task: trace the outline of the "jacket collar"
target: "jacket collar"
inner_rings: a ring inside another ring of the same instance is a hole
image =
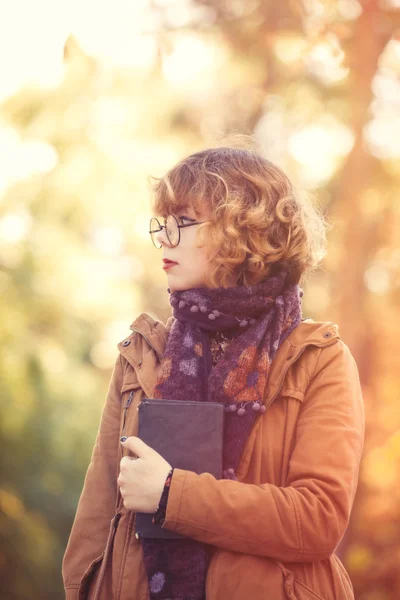
[[[140,369],[139,381],[145,393],[149,396],[152,392],[157,379],[157,365],[163,356],[167,341],[169,332],[175,319],[171,316],[165,324],[146,313],[142,313],[133,322],[130,327],[133,333],[127,338],[118,344],[118,348],[121,353],[136,370]],[[304,319],[291,333],[281,345],[272,363],[271,370],[269,374],[268,398],[273,394],[284,374],[291,365],[308,345],[322,346],[329,345],[339,338],[338,327],[331,322],[317,322],[310,319]],[[150,361],[149,356],[152,352],[157,354],[157,364],[153,364],[155,354]]]
[[[139,333],[146,342],[154,349],[160,359],[161,359],[164,353],[168,337],[169,332],[174,321],[174,317],[170,317],[165,324],[160,321],[155,319],[147,313],[143,313],[134,320],[130,326],[130,329],[135,333]]]

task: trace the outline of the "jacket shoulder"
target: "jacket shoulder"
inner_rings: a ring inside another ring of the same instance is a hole
[[[172,317],[168,317],[166,324],[146,312],[139,315],[129,326],[133,332],[116,345],[122,354],[142,354],[143,344],[147,344],[155,351],[159,358],[163,356],[169,332],[175,319]]]
[[[305,319],[294,329],[288,337],[287,340],[292,346],[297,346],[314,345],[319,346],[322,344],[327,344],[340,339],[338,326],[330,321],[315,321],[311,319]]]
[[[307,370],[314,377],[326,370],[332,371],[351,373],[358,379],[358,371],[356,362],[348,345],[339,336],[338,326],[330,321],[324,322],[316,322],[310,319],[301,322],[293,333],[298,332],[290,342],[295,346],[308,346],[308,351],[303,353],[300,360],[307,364]]]

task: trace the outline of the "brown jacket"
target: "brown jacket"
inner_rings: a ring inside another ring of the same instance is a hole
[[[259,416],[246,443],[237,472],[239,481],[216,480],[210,475],[175,469],[169,496],[165,527],[215,547],[207,574],[206,600],[348,600],[354,598],[350,580],[341,562],[334,553],[347,527],[356,489],[364,436],[364,411],[357,367],[348,347],[340,340],[336,326],[307,319],[294,330],[281,346],[271,366],[264,403],[268,410]],[[116,481],[123,452],[119,439],[122,434],[138,435],[137,406],[143,397],[151,397],[173,317],[165,325],[142,313],[131,326],[133,333],[118,345],[119,351],[102,415],[100,426],[63,562],[63,576],[67,600],[149,600],[149,592],[140,542],[135,536],[135,513],[125,509]]]

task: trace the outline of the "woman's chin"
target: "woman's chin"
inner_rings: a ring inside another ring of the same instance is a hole
[[[180,285],[169,283],[168,285],[171,292],[183,291],[189,288],[187,287],[189,286]]]
[[[176,280],[172,281],[173,280],[168,277],[168,286],[171,292],[184,291],[189,289],[198,288],[204,287],[204,284],[200,282],[186,281],[178,281]]]

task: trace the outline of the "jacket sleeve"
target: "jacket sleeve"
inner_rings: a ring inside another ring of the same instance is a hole
[[[297,423],[296,436],[285,487],[278,487],[269,483],[258,485],[225,479],[218,480],[208,473],[199,474],[175,468],[171,484],[164,527],[205,543],[229,550],[293,562],[319,561],[328,558],[339,544],[348,524],[358,480],[359,465],[364,444],[364,410],[357,366],[347,346],[342,341],[320,350],[313,378],[307,388]]]
[[[72,528],[62,563],[62,574],[67,597],[73,597],[72,590],[78,590],[83,575],[93,560],[100,556],[105,547],[111,520],[114,514],[117,491],[117,478],[116,469],[118,454],[122,376],[122,356],[119,354],[116,360],[100,422],[99,428],[84,482]]]

